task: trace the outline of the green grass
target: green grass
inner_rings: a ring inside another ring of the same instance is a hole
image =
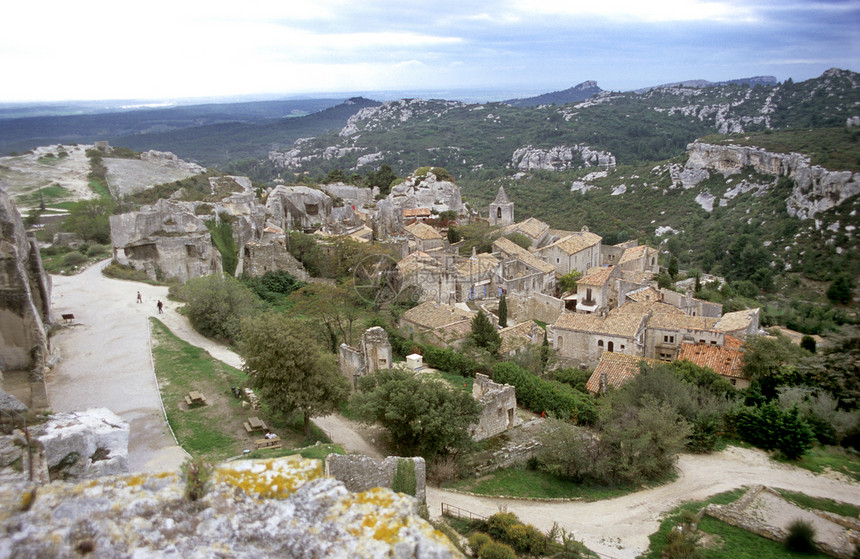
[[[269,458],[294,455],[298,454],[305,458],[324,460],[330,454],[346,454],[346,451],[340,445],[334,444],[321,444],[313,446],[297,449],[285,449],[285,448],[267,451],[268,450],[255,450],[245,455],[245,457],[250,459],[257,458]]]
[[[31,205],[37,205],[42,201],[49,205],[53,200],[69,196],[71,193],[68,189],[56,184],[52,184],[40,188],[36,188],[25,194],[20,195],[16,197],[16,203],[20,205],[30,206]]]
[[[802,493],[790,491],[782,489],[776,489],[783,497],[801,507],[829,512],[840,515],[855,518],[860,517],[860,507],[847,503],[840,502],[825,498],[812,497]]]
[[[740,528],[732,526],[714,518],[706,516],[698,524],[699,530],[714,536],[714,542],[706,547],[701,546],[704,559],[779,559],[795,557],[799,558],[822,559],[829,557],[821,553],[808,554],[789,552],[782,543],[776,542]]]
[[[496,471],[486,476],[455,481],[445,485],[446,488],[489,496],[501,496],[521,498],[570,499],[581,499],[587,501],[592,501],[617,497],[642,490],[642,486],[624,486],[610,487],[589,483],[576,483],[538,470],[516,467]]]
[[[831,446],[815,446],[796,461],[783,460],[787,463],[806,469],[815,473],[822,473],[829,469],[843,474],[856,481],[860,481],[860,458],[857,454],[843,448]]]
[[[464,377],[458,374],[440,371],[430,374],[431,377],[440,378],[448,382],[455,387],[471,393],[474,382],[474,377]]]
[[[90,178],[88,184],[89,188],[100,197],[105,198],[111,198],[110,192],[108,188],[106,183],[98,179]]]
[[[296,453],[288,449],[296,449],[313,457],[335,451],[326,449],[305,449],[306,444],[318,440],[329,442],[320,429],[313,430],[311,442],[305,440],[301,418],[297,416],[282,418],[269,413],[265,405],[259,411],[242,408],[241,401],[232,395],[231,386],[247,386],[247,376],[241,371],[212,358],[207,352],[176,337],[158,319],[152,318],[153,356],[161,394],[168,420],[181,446],[194,456],[214,461],[245,454],[244,450],[252,450],[247,456],[268,457]],[[281,439],[286,450],[254,450],[253,440],[260,437],[248,434],[242,424],[251,416],[259,416]],[[201,391],[209,404],[188,409],[183,398],[191,390]]]

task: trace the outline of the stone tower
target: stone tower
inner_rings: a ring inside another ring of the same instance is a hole
[[[506,226],[514,223],[514,204],[508,198],[503,187],[500,186],[496,198],[489,206],[489,224],[495,226]]]

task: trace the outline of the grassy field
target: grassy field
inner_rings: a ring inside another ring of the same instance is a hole
[[[496,471],[483,477],[460,480],[445,485],[446,488],[489,496],[500,496],[524,498],[571,499],[591,501],[617,497],[641,490],[643,486],[627,486],[609,487],[587,483],[576,483],[541,471],[524,468],[509,468]]]
[[[283,450],[279,449],[254,451],[254,441],[261,434],[249,435],[243,426],[249,417],[258,416],[279,436],[287,449],[303,449],[302,453],[321,453],[319,446],[314,450],[303,448],[317,441],[329,442],[321,431],[316,430],[311,441],[305,441],[299,418],[281,418],[268,413],[264,406],[260,411],[242,407],[240,400],[235,398],[230,390],[232,386],[244,387],[248,380],[244,373],[213,358],[206,352],[177,338],[157,319],[151,318],[154,361],[162,398],[169,422],[180,444],[191,454],[214,462],[243,454],[250,449],[255,457],[273,457]],[[200,392],[207,398],[207,405],[188,407],[183,399],[192,389]]]
[[[843,474],[855,480],[860,482],[860,459],[857,454],[840,447],[819,445],[814,447],[796,461],[787,461],[787,463],[809,470],[815,473],[821,473],[829,469]]]

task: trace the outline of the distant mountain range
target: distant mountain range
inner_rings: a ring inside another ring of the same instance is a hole
[[[545,105],[575,103],[583,101],[602,91],[595,81],[586,81],[568,89],[544,94],[533,97],[520,99],[511,99],[504,102],[508,104],[517,107],[534,107]]]
[[[705,80],[690,80],[665,84],[643,88],[635,90],[636,93],[643,93],[653,89],[682,87],[693,88],[699,88],[720,86],[727,85],[747,85],[754,88],[757,85],[772,86],[778,83],[777,79],[773,76],[754,76],[756,77],[743,78],[718,82],[712,82]]]

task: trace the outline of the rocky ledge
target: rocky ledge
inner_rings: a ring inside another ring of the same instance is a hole
[[[194,502],[187,497],[186,480],[179,474],[129,475],[102,478],[74,484],[58,482],[38,487],[20,483],[0,486],[0,557],[77,557],[87,554],[96,557],[219,557],[252,558],[260,557],[329,558],[444,558],[461,556],[448,539],[418,515],[416,499],[380,488],[350,494],[341,482],[324,476],[321,461],[290,457],[267,460],[240,460],[216,466],[205,494]]]

